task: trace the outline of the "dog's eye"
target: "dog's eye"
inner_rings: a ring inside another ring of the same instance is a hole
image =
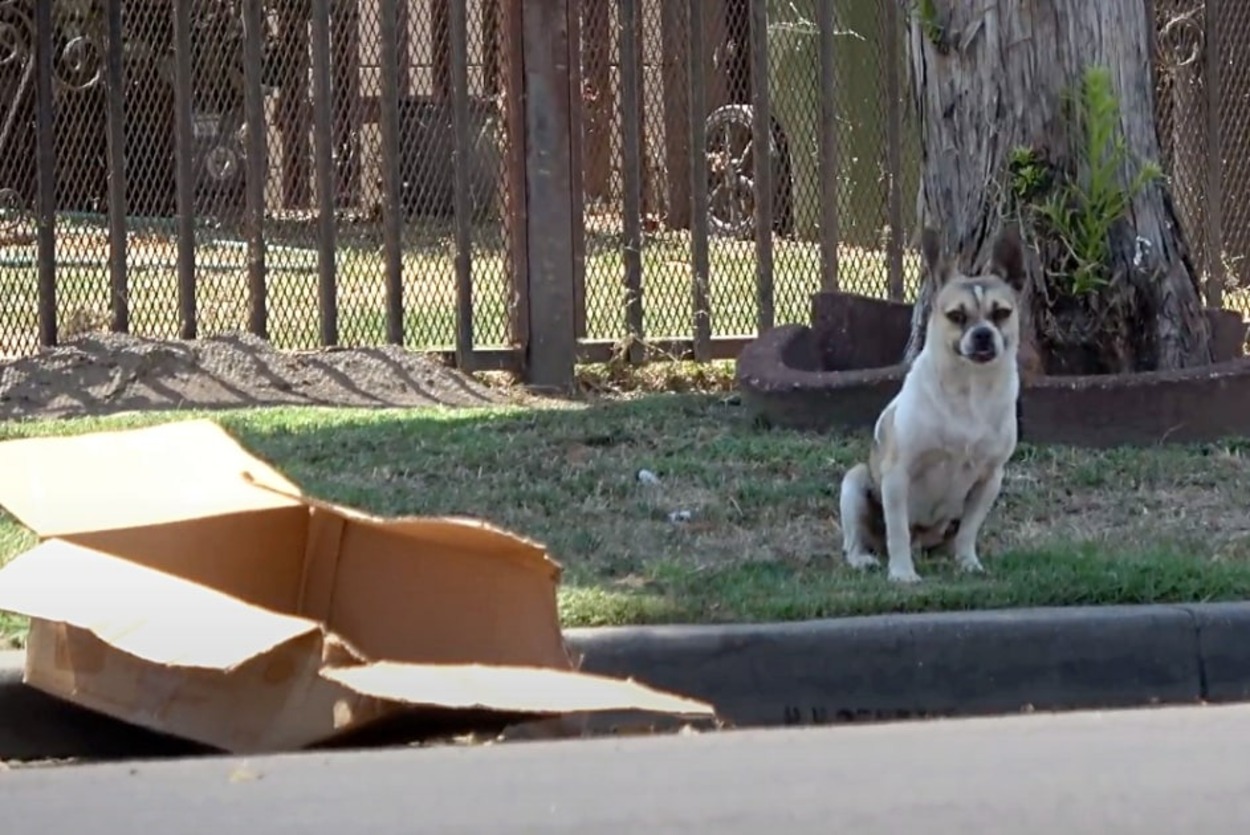
[[[997,324],[1001,324],[1008,320],[1013,312],[1011,308],[1003,307],[995,307],[991,313],[992,320]]]
[[[961,309],[952,309],[945,314],[950,322],[957,326],[961,327],[966,324],[967,316],[965,312]]]

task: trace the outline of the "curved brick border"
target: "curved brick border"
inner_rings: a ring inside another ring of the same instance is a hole
[[[900,356],[910,308],[886,302],[848,300],[840,294],[820,294],[814,301],[816,329],[801,325],[785,325],[771,329],[745,347],[737,360],[737,381],[745,401],[772,425],[815,430],[868,428],[897,390],[905,370],[899,365],[871,368],[860,365],[873,356]],[[1206,442],[1250,434],[1250,357],[1239,357],[1194,370],[1121,375],[1042,377],[1024,386],[1020,399],[1021,439],[1036,443],[1060,443],[1080,446],[1149,445],[1164,442]],[[1223,312],[1212,311],[1213,324],[1225,327]]]

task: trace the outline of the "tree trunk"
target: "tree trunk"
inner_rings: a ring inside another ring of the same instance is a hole
[[[1153,25],[1143,0],[988,0],[978,3],[901,0],[909,15],[908,45],[912,84],[921,125],[923,162],[919,202],[922,224],[937,229],[966,272],[985,266],[994,240],[1006,223],[1018,223],[1025,241],[1028,278],[1021,305],[1027,334],[1021,355],[1035,358],[1048,373],[1110,373],[1198,366],[1212,362],[1210,331],[1192,265],[1165,179],[1148,177],[1161,156],[1156,126],[1151,47]],[[930,287],[926,278],[916,305],[907,361],[920,350],[930,302]],[[1080,91],[1098,89],[1095,77],[1103,78],[1112,94],[1110,115],[1099,120],[1093,112],[1107,113],[1106,100]],[[1100,126],[1111,141],[1098,141]],[[1123,197],[1123,210],[1108,209]],[[1084,232],[1102,225],[1106,233]]]

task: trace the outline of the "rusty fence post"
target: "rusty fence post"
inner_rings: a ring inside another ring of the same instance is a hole
[[[627,333],[636,340],[641,340],[644,334],[643,277],[642,249],[644,244],[642,227],[643,175],[642,121],[644,112],[642,69],[639,62],[639,40],[641,36],[640,0],[620,0],[619,13],[620,120],[623,132],[622,143],[623,183],[623,227],[624,235],[622,256],[625,270],[626,309],[625,314]],[[637,364],[643,360],[641,343],[634,341],[629,352],[630,362]]]
[[[452,2],[449,9],[448,34],[450,42],[450,86],[454,134],[453,175],[454,232],[456,288],[456,337],[455,346],[458,368],[468,368],[474,346],[471,202],[469,171],[472,155],[469,120],[468,62],[468,41],[465,2]]]
[[[707,60],[705,45],[706,29],[704,15],[704,0],[689,0],[687,8],[689,39],[687,70],[688,94],[691,237],[693,337],[693,352],[696,363],[711,360],[711,329],[709,263],[709,207],[706,121],[708,113],[706,83]]]
[[[902,302],[904,296],[903,258],[904,232],[902,228],[902,204],[901,181],[902,170],[901,147],[901,111],[900,50],[901,30],[898,4],[892,0],[880,4],[884,12],[883,26],[884,42],[886,118],[886,166],[888,178],[888,219],[890,232],[887,244],[888,289],[889,299]]]
[[[529,282],[528,345],[525,367],[528,384],[537,388],[563,390],[571,389],[576,351],[573,294],[573,208],[571,150],[573,124],[570,115],[570,65],[568,0],[525,0],[521,17],[525,115],[526,232]]]
[[[770,72],[767,0],[750,0],[750,27],[753,124],[753,139],[756,277],[757,293],[757,331],[762,332],[771,328],[775,320],[775,297],[773,259],[774,191],[773,171],[774,145],[770,88]]]
[[[1205,8],[1205,83],[1207,95],[1207,155],[1206,258],[1208,273],[1206,292],[1206,305],[1217,309],[1222,306],[1225,275],[1223,255],[1224,243],[1224,154],[1222,110],[1223,106],[1221,77],[1222,63],[1220,29],[1224,0],[1207,0]]]
[[[195,225],[195,157],[193,101],[194,66],[192,56],[192,0],[172,0],[172,19],[175,53],[174,60],[175,96],[175,177],[176,199],[176,266],[180,320],[179,336],[183,339],[195,339],[198,333],[195,264],[196,256]]]
[[[838,83],[836,61],[836,0],[819,0],[818,9],[820,80],[820,189],[821,228],[820,233],[821,261],[821,289],[826,292],[837,291],[839,287],[839,182],[840,164],[838,148]]]
[[[584,4],[600,2],[600,0],[567,0],[569,69],[569,118],[571,127],[569,156],[571,175],[570,185],[572,228],[572,293],[574,337],[578,341],[587,337],[586,275],[585,271],[586,249],[585,226],[585,176],[584,129],[586,113],[582,67],[583,23]]]
[[[54,142],[55,101],[53,71],[54,26],[51,2],[36,2],[34,15],[35,35],[36,126],[37,140],[37,201],[36,210],[38,313],[39,339],[42,346],[56,346],[58,335],[56,289],[56,195],[57,157]]]
[[[312,0],[311,13],[312,88],[313,98],[314,168],[318,230],[318,271],[319,279],[320,335],[322,346],[332,346],[338,343],[337,269],[336,262],[336,183],[334,153],[334,112],[332,94],[332,67],[330,13],[330,0]]]
[[[244,101],[246,132],[246,207],[247,263],[249,298],[249,331],[260,338],[268,338],[266,248],[264,232],[265,206],[265,180],[268,168],[267,153],[267,129],[263,85],[264,37],[265,39],[263,0],[243,0],[244,43],[243,48],[245,94]]]
[[[106,130],[107,136],[109,253],[108,260],[111,318],[110,328],[115,332],[126,333],[129,329],[128,279],[127,274],[127,213],[125,143],[125,74],[123,62],[125,30],[122,0],[108,0],[106,12]]]
[[[505,178],[503,220],[507,254],[509,289],[509,318],[511,343],[522,355],[522,367],[529,342],[529,267],[527,226],[526,163],[527,155],[522,12],[523,0],[499,0],[499,22],[502,99],[505,145]]]
[[[406,85],[403,77],[407,72],[407,62],[403,59],[401,49],[406,48],[407,4],[398,0],[380,0],[380,85],[379,118],[381,157],[383,248],[387,343],[399,345],[404,341],[404,317],[402,245],[403,209],[400,195],[401,177],[399,113],[401,95],[405,95]]]

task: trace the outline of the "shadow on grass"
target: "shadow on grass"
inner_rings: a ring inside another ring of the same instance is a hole
[[[387,515],[466,515],[480,517],[546,543],[565,571],[559,606],[566,625],[784,620],[894,612],[942,611],[1044,605],[1156,603],[1235,599],[1250,587],[1250,561],[1211,559],[1202,542],[1156,542],[1145,548],[1107,542],[1039,540],[1028,548],[986,554],[987,575],[962,576],[948,560],[918,560],[925,582],[914,588],[893,587],[879,572],[853,573],[842,565],[836,521],[837,487],[842,471],[865,453],[865,440],[762,429],[732,399],[694,395],[658,395],[626,401],[530,410],[513,407],[466,410],[346,410],[291,408],[226,412],[213,414],[251,449],[318,497]],[[0,438],[130,427],[194,416],[194,412],[1,425]],[[1134,471],[1173,479],[1176,466],[1199,471],[1210,464],[1203,451],[1108,452],[1108,466],[1140,456]],[[1090,467],[1090,455],[1024,449],[1021,464],[1063,479],[1059,465],[1070,458]],[[0,522],[0,559],[28,546],[29,535],[7,519]],[[0,640],[18,627],[0,620]],[[1168,462],[1168,472],[1150,465],[1152,455]],[[638,479],[644,469],[657,475],[658,484]]]

